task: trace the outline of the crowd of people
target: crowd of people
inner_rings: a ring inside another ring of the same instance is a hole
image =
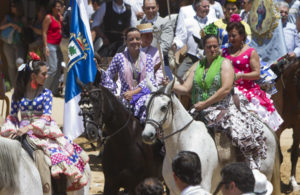
[[[96,53],[103,57],[112,56],[112,60],[107,69],[98,68],[101,73],[101,84],[109,89],[132,109],[133,114],[144,124],[146,117],[146,101],[151,93],[146,84],[150,81],[154,87],[162,86],[168,84],[168,62],[174,57],[179,68],[172,74],[185,82],[174,84],[173,91],[178,94],[191,94],[193,107],[205,120],[208,127],[217,131],[225,132],[242,154],[246,163],[228,165],[222,171],[222,194],[237,194],[254,192],[255,175],[263,176],[253,170],[260,169],[260,165],[266,154],[265,139],[262,128],[262,123],[266,123],[275,132],[283,122],[268,94],[255,82],[260,78],[261,71],[259,54],[249,44],[251,40],[251,30],[248,18],[253,0],[228,0],[224,1],[194,0],[194,4],[181,7],[177,17],[170,16],[164,18],[159,15],[159,5],[157,0],[115,0],[109,1],[93,0],[88,2],[87,13],[90,20],[90,28]],[[63,53],[60,45],[64,37],[68,38],[68,30],[70,11],[61,1],[55,0],[46,8],[42,3],[38,6],[36,18],[30,23],[24,21],[19,1],[11,1],[9,11],[0,25],[1,35],[8,73],[7,77],[14,89],[10,115],[1,130],[1,135],[12,138],[19,136],[28,135],[30,142],[42,149],[51,162],[51,176],[66,175],[72,184],[68,189],[78,189],[87,183],[87,177],[84,166],[89,159],[80,147],[64,136],[51,117],[52,96],[62,96],[59,85],[63,69]],[[177,187],[185,194],[207,194],[198,185],[201,181],[201,166],[199,158],[191,152],[180,152],[173,162],[172,166]],[[278,4],[289,60],[300,59],[300,0],[283,0],[274,3]],[[45,61],[33,57],[25,63],[28,51],[37,51]],[[147,180],[138,190],[157,181]],[[183,61],[179,59],[184,48],[186,50]],[[32,34],[32,40],[27,40],[27,34]],[[21,118],[17,118],[20,110]],[[70,158],[77,158],[75,162]],[[238,97],[239,103],[235,102]]]

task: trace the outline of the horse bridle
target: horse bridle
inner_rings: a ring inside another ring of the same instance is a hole
[[[171,105],[172,113],[172,117],[173,119],[174,112],[173,108],[173,104],[171,96],[171,94],[167,94],[163,92],[155,92],[150,94],[152,94],[152,95],[149,101],[147,109],[147,116],[146,121],[145,123],[153,126],[157,130],[157,136],[162,140],[168,139],[170,137],[182,131],[186,128],[192,123],[194,119],[192,117],[192,120],[188,122],[188,123],[178,130],[166,136],[163,135],[163,129],[162,127],[167,118],[167,116],[169,112],[169,108]],[[159,122],[156,121],[148,118],[149,116],[149,111],[152,104],[151,104],[154,98],[161,95],[164,95],[171,99],[167,106],[167,111],[163,119]]]
[[[85,130],[86,128],[86,122],[88,122],[94,125],[99,129],[102,127],[103,121],[103,113],[101,113],[100,118],[98,123],[92,120],[87,119],[86,116],[90,114],[87,113],[82,113],[84,124]],[[127,120],[124,125],[115,132],[114,133],[110,135],[104,136],[101,139],[101,145],[106,143],[110,138],[116,135],[125,127],[126,127],[130,120],[131,116],[132,115],[129,115]],[[104,107],[104,100],[103,93],[100,93],[101,97],[101,112],[103,111]],[[88,93],[99,92],[97,91],[102,92],[102,89],[98,88],[94,89],[92,89],[86,92],[88,95]]]

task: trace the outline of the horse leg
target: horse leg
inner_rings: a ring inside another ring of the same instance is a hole
[[[293,144],[291,150],[291,164],[292,162],[291,172],[290,183],[293,189],[293,191],[297,191],[300,190],[300,186],[298,184],[296,180],[296,168],[299,155],[299,150],[300,136],[300,132],[294,126],[293,128]]]
[[[115,182],[110,181],[110,182],[106,180],[105,179],[104,191],[103,195],[118,195],[119,191],[119,187],[115,184],[113,183]]]

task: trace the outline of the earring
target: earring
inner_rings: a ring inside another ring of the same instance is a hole
[[[37,88],[37,84],[36,80],[32,80],[31,83],[31,87],[32,89],[36,89]]]

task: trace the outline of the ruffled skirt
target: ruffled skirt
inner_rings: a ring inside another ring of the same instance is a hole
[[[253,168],[259,169],[261,164],[261,160],[266,158],[266,149],[265,138],[263,134],[263,123],[260,121],[245,108],[245,103],[246,99],[240,99],[239,110],[234,102],[232,94],[227,96],[227,97],[217,104],[203,110],[204,116],[208,122],[207,126],[213,128],[217,131],[222,131],[226,133],[232,140],[233,145],[239,148],[250,168],[255,169]]]

